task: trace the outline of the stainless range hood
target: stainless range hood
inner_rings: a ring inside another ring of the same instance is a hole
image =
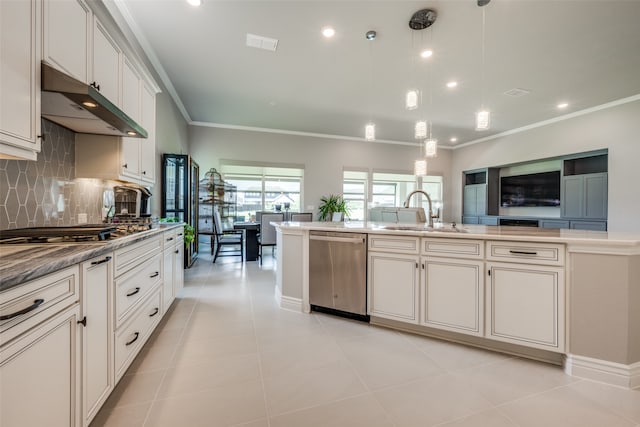
[[[146,130],[127,115],[93,87],[65,74],[43,62],[42,64],[41,113],[42,117],[78,133],[147,138],[148,134]]]

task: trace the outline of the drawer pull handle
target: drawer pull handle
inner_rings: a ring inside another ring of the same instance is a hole
[[[511,250],[509,251],[511,254],[524,255],[537,255],[537,252],[527,251],[523,251]]]
[[[175,238],[171,237],[169,238],[167,238],[166,241],[171,241]]]
[[[148,277],[153,278],[154,278],[159,276],[159,272],[157,270],[156,272]]]
[[[44,299],[36,299],[31,306],[25,308],[16,312],[6,315],[4,315],[0,316],[0,321],[3,320],[7,320],[27,313],[36,309],[42,304],[44,303]]]
[[[178,233],[177,235],[180,237],[181,236],[183,236],[183,233]]]
[[[132,296],[138,293],[139,293],[140,289],[141,289],[140,287],[136,287],[133,291],[125,295],[128,297]]]
[[[128,346],[132,344],[137,340],[139,336],[139,332],[135,332],[134,335],[135,335],[133,339],[130,341],[125,343],[126,346]]]
[[[91,265],[97,265],[108,262],[113,258],[110,256],[106,256],[105,258],[99,261],[95,261],[91,262]]]
[[[158,314],[159,310],[159,309],[160,308],[156,307],[153,312],[149,315],[149,317],[153,317]]]

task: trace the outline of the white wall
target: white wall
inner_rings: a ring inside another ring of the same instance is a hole
[[[421,154],[418,146],[395,145],[361,141],[343,140],[239,130],[234,130],[190,125],[189,130],[190,151],[193,157],[200,165],[201,178],[210,167],[220,168],[220,159],[273,163],[296,164],[304,165],[305,170],[303,195],[305,207],[311,205],[317,208],[320,198],[324,195],[342,193],[342,173],[345,168],[413,173],[413,161]],[[444,194],[451,194],[448,177],[450,166],[451,150],[440,149],[437,158],[429,160],[429,175],[444,175]],[[445,215],[450,204],[450,200],[445,199]]]
[[[503,165],[607,148],[609,162],[608,225],[609,231],[627,231],[640,232],[640,189],[638,189],[638,173],[640,169],[640,101],[635,101],[516,134],[454,150],[451,161],[450,179],[453,205],[453,218],[460,221],[462,198],[462,171],[471,169]]]

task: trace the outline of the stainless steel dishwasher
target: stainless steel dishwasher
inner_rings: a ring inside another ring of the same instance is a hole
[[[309,241],[309,299],[312,310],[322,311],[368,321],[366,302],[367,296],[366,282],[367,242],[367,235],[359,233],[320,231],[311,231]]]

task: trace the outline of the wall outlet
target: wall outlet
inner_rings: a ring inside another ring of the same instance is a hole
[[[86,224],[88,220],[87,213],[79,213],[77,217],[77,223],[80,224]]]

